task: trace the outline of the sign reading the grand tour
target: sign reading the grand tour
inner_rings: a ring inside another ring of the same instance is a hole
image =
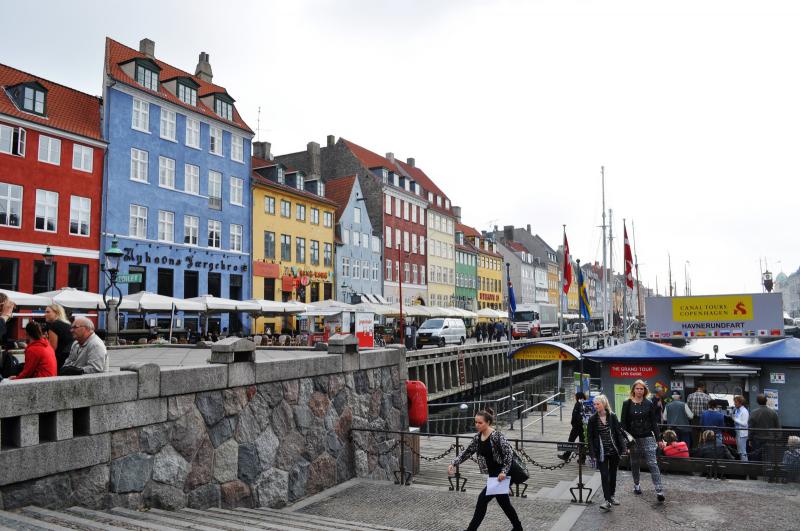
[[[695,338],[710,337],[748,337],[783,336],[782,297],[777,293],[764,293],[760,294],[744,294],[701,296],[667,297],[651,297],[646,299],[647,330],[648,337],[661,339],[673,337]]]

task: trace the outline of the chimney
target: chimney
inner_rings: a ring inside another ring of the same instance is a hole
[[[415,158],[410,157],[408,158],[407,159],[407,164],[413,168],[414,166],[415,168]]]
[[[209,60],[209,54],[205,52],[201,52],[199,55],[199,58],[195,73],[201,80],[211,83],[213,78],[211,66]]]
[[[327,138],[327,147],[330,148],[334,147],[335,143],[336,140],[334,135],[328,135]]]
[[[529,225],[528,223],[527,226],[526,226],[528,234],[532,234],[531,227],[530,223]]]
[[[506,225],[508,226],[504,226],[504,240],[509,241],[509,242],[514,241],[514,226],[512,225]]]
[[[452,209],[454,214],[456,218],[459,223],[461,222],[461,207],[457,206],[453,206]],[[414,159],[409,159],[412,160]]]
[[[260,158],[266,160],[272,160],[271,155],[271,143],[264,141],[259,142],[252,142],[252,152],[254,157]]]
[[[320,178],[321,174],[321,162],[320,145],[315,142],[309,142],[307,145],[308,167],[309,173],[309,179],[312,180]]]
[[[387,152],[385,156],[385,158],[389,160],[392,163],[396,162],[395,161],[394,154],[391,152]]]
[[[149,38],[145,38],[140,40],[139,51],[144,54],[150,59],[154,59],[155,42]]]

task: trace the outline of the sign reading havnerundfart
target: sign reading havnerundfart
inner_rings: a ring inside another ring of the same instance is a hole
[[[677,337],[691,338],[700,337],[748,337],[783,336],[782,296],[778,293],[764,293],[760,294],[743,294],[704,296],[666,297],[651,297],[646,299],[646,315],[648,337],[662,339]]]

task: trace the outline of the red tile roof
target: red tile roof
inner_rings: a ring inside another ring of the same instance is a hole
[[[215,113],[213,109],[201,102],[199,98],[216,93],[227,93],[225,88],[205,81],[194,75],[176,68],[157,59],[151,59],[162,69],[158,77],[162,80],[171,79],[177,77],[187,77],[199,84],[197,105],[193,106],[185,103],[164,88],[163,84],[159,83],[159,90],[155,92],[140,85],[123,71],[120,65],[134,59],[139,58],[151,60],[145,54],[107,37],[106,41],[105,68],[106,73],[116,80],[134,86],[140,90],[153,94],[174,104],[194,111],[219,121],[231,124],[248,132],[254,133],[243,120],[234,105],[232,121],[224,119]]]
[[[510,241],[508,242],[504,242],[505,246],[513,251],[517,252],[521,252],[528,253],[528,251],[521,243],[514,241]]]
[[[20,110],[5,90],[0,90],[0,113],[9,116],[96,140],[102,140],[100,115],[101,99],[53,82],[43,78],[0,64],[0,87],[6,89],[17,84],[27,82],[37,82],[47,89],[46,106],[47,116],[44,117]]]
[[[327,198],[337,204],[336,217],[337,221],[341,218],[350,198],[352,190],[356,180],[356,176],[346,176],[327,181],[325,187],[325,191]]]
[[[397,165],[386,158],[358,145],[343,138],[341,139],[344,143],[359,160],[362,164],[368,168],[373,168],[380,167],[385,168],[401,175],[402,173]]]
[[[459,232],[463,232],[466,237],[482,237],[482,235],[475,229],[471,227],[465,225],[461,223],[456,223],[455,230]]]
[[[463,244],[457,244],[455,245],[456,249],[471,253],[477,253],[478,249],[467,240],[465,238],[465,243]]]
[[[432,180],[424,171],[417,167],[398,160],[399,165],[414,181],[418,182],[423,189],[427,192],[431,192],[435,195],[439,195],[444,203],[445,199],[449,199],[444,193]],[[442,206],[438,208],[441,210],[450,211]]]

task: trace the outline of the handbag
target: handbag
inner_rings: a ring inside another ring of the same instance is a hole
[[[512,452],[512,462],[509,473],[512,484],[523,484],[529,479],[529,475],[526,464],[522,460],[516,452]]]
[[[623,428],[620,427],[620,430],[625,440],[627,449],[631,450],[635,448],[637,443],[635,438],[627,431]]]

